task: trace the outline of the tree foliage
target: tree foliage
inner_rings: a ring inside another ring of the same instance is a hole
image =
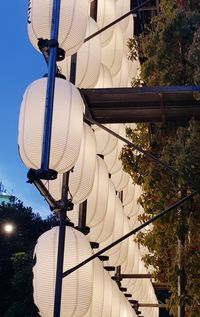
[[[0,279],[0,287],[0,316],[5,317],[38,317],[37,309],[33,302],[32,275],[32,253],[38,237],[44,232],[51,228],[51,226],[55,225],[55,218],[51,216],[44,220],[37,214],[34,213],[30,207],[25,207],[21,201],[16,201],[8,205],[2,204],[0,207]],[[13,233],[9,235],[4,232],[4,225],[9,222],[12,223],[15,229]]]
[[[188,123],[171,123],[155,124],[150,136],[148,124],[138,124],[135,130],[127,129],[127,135],[132,141],[168,163],[176,171],[174,175],[141,154],[133,152],[128,146],[124,147],[121,156],[124,168],[131,176],[134,182],[142,186],[143,193],[139,200],[144,209],[144,213],[139,217],[142,223],[182,197],[187,195],[200,188],[200,151],[199,147],[200,133],[200,123],[191,118]],[[160,14],[153,18],[151,23],[139,38],[131,39],[128,43],[130,51],[129,55],[132,60],[138,56],[141,62],[141,74],[139,82],[134,82],[135,85],[158,86],[200,84],[199,68],[200,64],[200,24],[199,1],[188,1],[162,0],[160,4]],[[147,265],[153,265],[156,279],[160,282],[167,284],[171,295],[168,304],[171,314],[177,317],[177,306],[180,302],[186,306],[186,317],[199,317],[200,289],[200,239],[199,235],[200,223],[200,196],[195,196],[194,198],[156,222],[149,230],[137,235],[138,242],[149,248],[149,253],[144,259]],[[177,278],[180,273],[177,239],[184,241],[184,247],[182,251],[182,260],[184,264],[184,273],[186,277],[186,285],[184,294],[178,298],[177,289]]]

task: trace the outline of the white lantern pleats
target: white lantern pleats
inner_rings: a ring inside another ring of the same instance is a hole
[[[130,1],[128,0],[116,0],[116,18],[118,18],[127,13],[130,11]],[[123,19],[123,20],[119,22],[119,24],[123,32],[125,32],[127,27],[128,27],[129,20],[129,16]]]
[[[93,284],[93,288],[91,304],[88,311],[84,317],[93,317],[91,316],[100,317],[104,316],[102,315],[104,299],[104,269],[102,264],[99,259],[95,259],[94,262],[94,271]]]
[[[121,169],[120,171],[116,173],[111,175],[111,179],[115,186],[116,191],[121,192],[119,191],[123,191],[124,188],[128,185],[130,177],[129,174],[128,174]]]
[[[113,87],[113,83],[112,76],[108,68],[102,63],[101,62],[100,70],[99,74],[98,79],[94,87],[95,88],[111,88]]]
[[[54,227],[54,228],[46,232],[39,237],[37,244],[35,248],[36,263],[33,269],[33,279],[34,301],[43,317],[53,317],[54,290],[55,286],[56,264],[58,237],[58,227]],[[61,309],[61,317],[66,317],[64,316],[72,317],[83,316],[88,310],[91,302],[93,285],[93,262],[91,262],[81,268],[63,279]],[[92,255],[92,251],[88,242],[84,235],[78,231],[70,227],[66,227],[66,234],[64,254],[64,272]]]
[[[101,128],[96,126],[94,126],[95,135],[97,144],[97,153],[103,155],[103,156],[108,154],[112,152],[116,147],[118,143],[118,139],[112,135]],[[119,133],[120,124],[107,124],[106,127],[116,133]]]
[[[113,77],[113,87],[128,87],[129,77],[129,62],[127,56],[124,54],[123,54],[121,67],[117,74]]]
[[[115,221],[112,235],[107,239],[105,240],[99,245],[100,249],[102,249],[111,243],[122,237],[123,233],[123,224],[124,220],[123,207],[121,202],[119,198],[117,196],[116,198],[115,217]],[[107,251],[106,252],[105,254],[110,256],[111,255],[117,252],[120,252],[121,245],[119,244],[117,244],[117,245]]]
[[[123,54],[123,35],[121,30],[119,26],[117,24],[114,29],[114,31],[112,37],[106,45],[107,46],[102,47],[102,63],[106,65],[110,71],[113,77],[118,73],[121,67],[122,60]]]
[[[113,151],[106,155],[105,155],[104,159],[108,168],[109,173],[114,174],[121,170],[122,168],[122,163],[119,159],[120,153],[122,148],[124,144],[125,143],[120,140],[119,139],[116,147],[115,147]],[[125,131],[125,127],[122,123],[119,128],[119,130],[118,134],[124,137],[126,136]]]
[[[88,236],[90,240],[91,241],[95,241],[99,243],[102,242],[110,237],[113,232],[115,220],[116,197],[115,190],[113,183],[109,180],[108,200],[108,202],[106,212],[104,219],[100,223],[95,226],[90,227],[90,232]]]
[[[128,252],[129,241],[126,238],[124,241],[120,243],[120,248],[118,251],[111,255],[108,261],[110,266],[114,266],[116,267],[122,264],[125,260],[127,258]],[[128,223],[128,220],[126,216],[124,216],[123,221],[123,231],[121,236],[123,236],[129,232],[130,231]]]
[[[87,88],[94,87],[97,82],[99,76],[101,64],[101,47],[100,36],[98,35],[93,38],[82,45],[80,49],[77,54],[76,77],[76,85],[80,88]],[[90,17],[88,17],[88,22],[86,36],[87,37],[92,34],[97,32],[98,31],[98,27],[96,22]]]
[[[113,295],[112,290],[112,281],[110,277],[110,276],[106,270],[104,270],[104,292],[103,309],[102,316],[110,316],[112,308],[112,299]]]
[[[59,28],[59,35],[58,40],[60,48],[65,49],[66,55],[72,55],[78,51],[83,42],[85,38],[88,15],[88,9],[89,5],[88,0],[62,0],[61,3],[60,17]],[[37,0],[31,0],[28,11],[28,33],[30,41],[34,47],[38,50],[37,42],[39,38],[50,39],[53,0],[47,0],[43,1]]]
[[[51,144],[49,168],[55,170],[60,173],[64,173],[72,168],[77,160],[80,149],[82,129],[83,129],[83,119],[84,103],[77,88],[68,81],[56,77],[55,84],[55,88],[53,114],[52,125]],[[27,167],[36,169],[40,168],[41,162],[43,135],[46,89],[47,81],[46,77],[33,82],[26,90],[24,94],[21,106],[19,120],[18,142],[19,146],[19,153],[23,162]]]
[[[73,203],[76,204],[80,203],[87,199],[92,189],[94,181],[95,170],[96,166],[96,142],[94,134],[92,128],[88,125],[84,123],[83,126],[83,132],[81,138],[81,145],[79,155],[75,165],[69,175],[69,193],[68,197],[71,198]],[[59,173],[57,179],[44,183],[47,188],[52,196],[56,201],[61,199],[63,175]]]
[[[70,172],[69,183],[70,195],[71,193],[73,203],[76,204],[80,203],[86,200],[92,190],[94,182],[95,173],[96,167],[96,142],[93,130],[90,126],[84,123],[84,126],[80,151],[79,156],[72,172]]]
[[[134,198],[135,186],[132,182],[131,178],[129,178],[129,182],[127,186],[123,189],[123,206],[125,206],[129,204],[133,199]]]
[[[108,201],[108,192],[109,184],[108,171],[106,165],[103,160],[103,159],[98,156],[97,155],[97,160],[95,174],[94,182],[92,190],[88,198],[87,203],[87,224],[90,228],[90,226],[94,226],[101,222],[103,219],[106,213]]]
[[[102,1],[98,1],[97,18],[97,23],[99,27],[99,29],[103,29],[102,28],[115,20],[115,0],[100,0]],[[105,31],[101,33],[101,44],[103,48],[107,43],[108,43],[111,38],[113,34],[113,27],[112,27],[110,28],[109,28]]]

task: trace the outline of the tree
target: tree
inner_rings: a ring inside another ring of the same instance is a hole
[[[134,182],[142,186],[143,194],[139,200],[144,209],[144,213],[139,217],[142,222],[150,218],[175,201],[199,188],[200,182],[200,169],[199,165],[200,153],[199,147],[200,123],[192,119],[187,123],[175,123],[155,124],[153,132],[150,139],[148,124],[138,124],[136,130],[128,129],[127,133],[134,143],[141,146],[153,154],[168,162],[177,172],[175,175],[169,174],[161,167],[140,154],[136,156],[129,147],[124,147],[121,156],[125,171],[129,172]],[[151,24],[138,39],[131,39],[128,44],[130,51],[130,58],[135,58],[137,54],[141,62],[141,76],[139,82],[133,82],[134,85],[158,86],[167,85],[186,85],[199,83],[200,41],[199,31],[200,25],[199,1],[185,1],[181,3],[175,0],[161,1],[159,15],[153,18]],[[139,234],[137,238],[139,242],[149,247],[149,253],[145,258],[145,262],[154,266],[156,279],[163,283],[167,283],[171,296],[168,304],[171,314],[177,316],[177,305],[181,303],[181,307],[186,307],[186,316],[195,317],[199,316],[200,288],[199,280],[200,270],[200,255],[199,244],[200,240],[198,234],[200,227],[200,218],[199,207],[200,199],[197,195],[193,200],[189,201],[180,208],[159,220],[147,231]],[[177,290],[177,279],[180,275],[184,284],[184,292],[178,297]],[[177,244],[177,238],[181,244],[181,249]]]
[[[21,201],[15,201],[7,205],[3,204],[0,207],[0,282],[1,280],[0,289],[0,295],[1,299],[0,304],[0,316],[5,317],[35,317],[39,316],[37,313],[37,309],[34,305],[33,300],[32,277],[32,253],[38,237],[44,232],[50,229],[56,222],[55,217],[50,216],[44,221],[39,215],[34,213],[30,207],[25,207]],[[11,221],[15,226],[15,231],[9,235],[4,232],[4,224]]]

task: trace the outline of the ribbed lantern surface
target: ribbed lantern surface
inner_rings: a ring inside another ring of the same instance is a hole
[[[100,36],[98,35],[93,38],[82,45],[80,49],[77,54],[76,77],[76,86],[80,87],[81,88],[87,88],[94,87],[97,82],[99,76],[101,64],[101,47]],[[90,17],[88,17],[88,21],[87,28],[86,37],[98,31],[98,27],[96,22]]]
[[[108,194],[109,184],[108,171],[104,162],[103,159],[98,156],[97,157],[97,162],[93,187],[91,192],[88,198],[87,205],[87,225],[90,226],[94,226],[102,221],[106,213],[108,201]]]
[[[39,237],[35,250],[36,263],[33,268],[33,279],[34,301],[43,317],[52,317],[53,315],[54,294],[57,257],[58,231],[59,231],[58,227],[54,227],[54,228],[46,232]],[[63,279],[61,310],[61,317],[81,317],[87,312],[91,303],[93,284],[93,262],[91,262],[84,266]],[[64,271],[76,265],[88,257],[92,255],[92,251],[86,237],[78,231],[70,227],[66,227],[66,234],[64,254]]]
[[[90,240],[91,241],[95,241],[99,243],[105,240],[110,237],[112,233],[114,228],[115,218],[115,212],[116,198],[115,189],[113,184],[111,180],[109,180],[108,199],[107,207],[105,216],[103,220],[99,223],[97,225],[93,226],[90,228],[90,232],[88,236]]]
[[[97,19],[97,23],[99,27],[99,29],[101,29],[109,24],[115,20],[115,0],[100,0],[99,2],[98,0]],[[101,42],[102,46],[104,46],[108,43],[111,38],[113,34],[113,27],[112,27],[110,28],[109,28],[105,31],[101,33]]]
[[[78,157],[80,149],[82,129],[83,129],[83,117],[84,105],[78,89],[69,82],[63,79],[56,78],[55,85],[54,103],[52,124],[50,156],[49,168],[53,169],[60,173],[70,170],[74,165]],[[39,169],[41,165],[42,148],[45,108],[45,103],[47,79],[43,78],[33,82],[26,90],[24,94],[21,106],[19,120],[18,142],[19,146],[19,154],[24,164],[29,168]]]
[[[77,52],[80,47],[84,41],[85,37],[88,15],[88,9],[89,5],[88,0],[62,0],[61,3],[60,17],[59,28],[59,36],[58,41],[61,48],[65,50],[67,55],[71,55]],[[38,50],[37,42],[39,38],[50,39],[53,0],[47,0],[43,1],[39,0],[29,0],[28,17],[28,33],[30,41],[34,47]]]

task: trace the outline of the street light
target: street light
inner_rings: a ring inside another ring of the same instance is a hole
[[[5,233],[10,234],[12,234],[14,230],[14,225],[11,223],[7,223],[4,225],[4,229]]]

